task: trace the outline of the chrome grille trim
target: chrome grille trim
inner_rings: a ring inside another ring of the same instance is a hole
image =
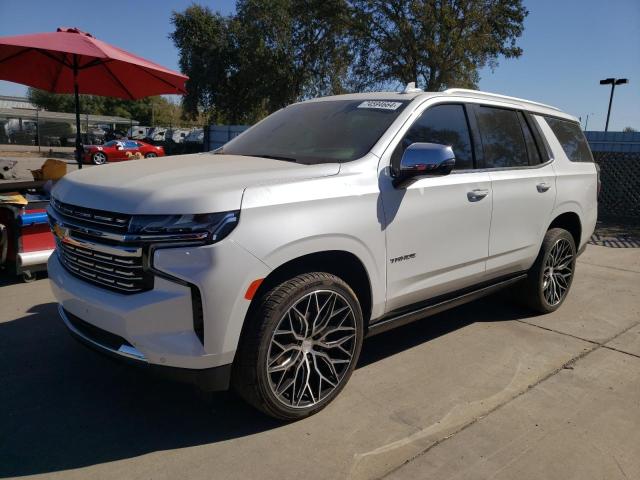
[[[50,205],[58,214],[69,219],[74,220],[82,224],[85,223],[95,227],[97,226],[110,228],[116,231],[124,233],[128,228],[131,219],[130,215],[123,214],[81,207],[61,202],[52,197]]]
[[[143,259],[141,249],[136,249],[138,256],[131,256],[131,252],[127,251],[123,248],[100,245],[85,241],[79,242],[72,238],[64,240],[57,240],[57,250],[59,259],[65,268],[73,274],[92,283],[123,293],[136,293],[150,289],[152,279],[152,274],[143,270]],[[128,254],[125,256],[116,255],[115,252]],[[104,253],[106,249],[111,250],[113,253]]]
[[[133,215],[115,213],[70,205],[53,198],[47,210],[51,228],[57,238],[57,256],[68,272],[90,283],[121,293],[137,293],[153,289],[155,271],[149,266],[147,257],[152,254],[154,247],[164,243],[173,246],[199,245],[204,243],[209,235],[208,232],[139,235],[128,232]]]

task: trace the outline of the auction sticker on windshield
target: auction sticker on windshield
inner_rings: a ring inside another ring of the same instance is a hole
[[[377,100],[373,100],[369,101],[365,101],[360,104],[357,108],[379,109],[388,110],[395,110],[399,108],[402,104],[401,102],[383,101]]]

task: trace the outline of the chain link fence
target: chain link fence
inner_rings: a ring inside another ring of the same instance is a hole
[[[635,223],[640,222],[640,152],[605,152],[597,151],[593,153],[596,162],[600,167],[602,184],[599,199],[599,214],[600,218],[618,219]]]

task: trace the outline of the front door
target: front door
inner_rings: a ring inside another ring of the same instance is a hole
[[[110,153],[109,151],[109,160],[114,161],[120,161],[126,159],[124,141],[116,141],[114,147]]]
[[[426,142],[452,145],[456,159],[455,171],[446,176],[421,178],[404,189],[396,189],[392,186],[388,168],[382,173],[381,192],[385,216],[385,228],[387,244],[387,312],[391,311],[478,283],[484,276],[487,255],[492,204],[491,180],[488,172],[476,171],[465,106],[461,104],[438,104],[425,110],[402,137],[388,161],[394,169],[405,148],[413,142]]]

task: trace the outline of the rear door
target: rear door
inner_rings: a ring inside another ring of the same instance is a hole
[[[549,224],[556,197],[556,184],[554,168],[535,124],[529,115],[516,110],[492,106],[474,105],[475,117],[482,144],[482,165],[490,173],[493,203],[487,264],[487,276],[494,277],[529,269],[538,254],[541,241]]]

